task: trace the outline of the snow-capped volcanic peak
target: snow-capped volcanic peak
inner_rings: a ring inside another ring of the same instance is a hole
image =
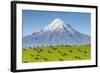
[[[61,19],[57,18],[55,19],[48,25],[43,29],[46,30],[55,30],[57,28],[63,28],[64,23]]]
[[[46,45],[63,45],[61,44],[66,45],[77,45],[86,44],[90,44],[91,39],[90,41],[90,36],[88,36],[77,31],[73,28],[69,25],[71,24],[65,24],[67,23],[58,18],[55,19],[48,25],[42,29],[38,30],[40,31],[32,32],[34,33],[27,36],[23,37],[23,48],[34,47]]]

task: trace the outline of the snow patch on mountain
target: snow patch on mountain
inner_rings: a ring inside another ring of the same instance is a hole
[[[44,28],[44,30],[54,31],[56,28],[62,28],[60,29],[64,28],[61,26],[64,24],[62,20],[58,18],[56,18],[56,19]]]

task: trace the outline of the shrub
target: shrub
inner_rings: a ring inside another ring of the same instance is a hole
[[[30,54],[30,56],[34,57],[33,56],[35,55]]]
[[[75,56],[75,58],[80,59],[82,59],[78,56]]]
[[[85,50],[84,53],[87,53]]]
[[[53,53],[50,51],[48,51],[48,53]]]
[[[78,51],[82,52],[83,51],[79,49]]]
[[[72,50],[69,50],[69,52],[72,52]]]
[[[71,47],[71,45],[64,45],[67,47]]]
[[[45,58],[43,59],[47,61],[49,59]]]
[[[39,54],[36,55],[39,56]]]
[[[60,58],[60,59],[58,60],[63,61],[65,60]]]
[[[24,61],[24,63],[28,63],[28,61]]]
[[[30,46],[29,48],[31,48]]]
[[[40,48],[38,47],[37,47],[38,49]]]
[[[57,48],[53,48],[51,49],[57,50]]]
[[[41,53],[40,52],[37,48],[36,51],[37,53]]]
[[[58,53],[63,53],[60,51],[58,51]]]
[[[62,53],[61,56],[63,56],[68,55],[66,53]]]
[[[43,51],[41,48],[40,51]]]
[[[51,44],[49,47],[53,47]]]
[[[27,49],[23,48],[24,51]]]
[[[36,60],[40,58],[36,57],[33,59],[37,59]]]

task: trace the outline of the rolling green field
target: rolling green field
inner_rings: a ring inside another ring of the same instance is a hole
[[[74,46],[65,46],[61,45],[63,46],[49,46],[45,47],[41,46],[43,47],[31,48],[27,48],[29,49],[23,48],[22,53],[22,63],[29,63],[38,62],[42,62],[57,61],[61,61],[76,60],[86,60],[91,59],[91,48],[90,50],[91,46],[90,45],[86,45]]]

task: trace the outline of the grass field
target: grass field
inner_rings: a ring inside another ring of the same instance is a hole
[[[76,60],[84,60],[91,59],[91,51],[90,47],[91,49],[90,45],[86,45],[74,46],[65,46],[61,45],[63,46],[52,46],[42,47],[44,46],[35,48],[29,48],[27,49],[23,48],[22,53],[22,63],[26,63],[37,62],[42,62],[57,61],[61,61]]]

